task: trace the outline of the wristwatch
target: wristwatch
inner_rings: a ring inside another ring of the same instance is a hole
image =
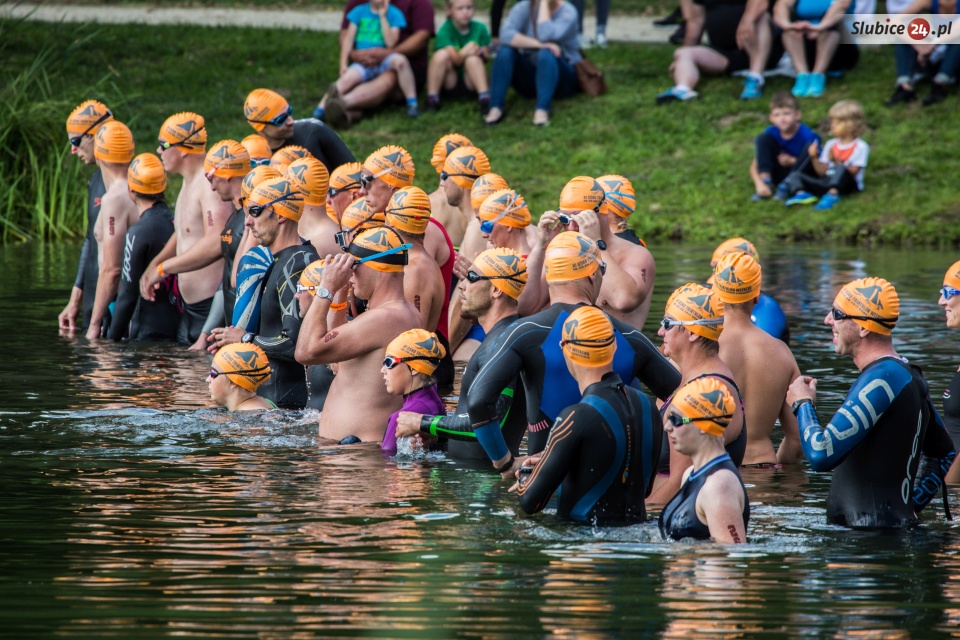
[[[243,335],[241,339],[241,343],[250,343],[254,340],[255,334],[248,332]]]
[[[792,404],[791,408],[791,412],[796,416],[801,406],[805,404],[809,404],[814,405],[813,400],[809,398],[801,398]]]
[[[334,297],[332,292],[326,288],[321,288],[317,291],[316,296],[318,298],[326,298],[333,303]]]
[[[597,247],[598,247],[600,251],[605,251],[607,248],[607,244],[604,240],[600,239],[596,241]]]

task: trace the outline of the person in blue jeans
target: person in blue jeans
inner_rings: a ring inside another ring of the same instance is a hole
[[[491,91],[491,108],[485,119],[486,124],[493,125],[503,120],[507,89],[512,85],[517,92],[526,97],[535,97],[536,105],[533,121],[536,126],[548,124],[552,99],[572,96],[580,90],[573,65],[581,60],[578,44],[577,10],[571,4],[562,0],[523,0],[512,8],[502,29],[500,48],[492,68]]]
[[[895,44],[894,49],[897,76],[895,92],[884,106],[890,106],[915,100],[917,96],[915,84],[917,80],[933,76],[929,95],[923,101],[923,105],[928,106],[944,100],[947,96],[949,90],[956,85],[958,69],[960,69],[960,45],[914,44]],[[958,12],[956,0],[914,0],[900,13],[909,15],[916,14],[933,14],[954,15]]]

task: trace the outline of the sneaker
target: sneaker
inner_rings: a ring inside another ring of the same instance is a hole
[[[428,96],[425,101],[425,112],[435,112],[440,110],[440,103],[439,99]]]
[[[669,36],[668,41],[671,44],[678,45],[682,45],[684,41],[686,32],[686,23],[681,23],[675,31]]]
[[[814,210],[823,211],[831,209],[840,199],[839,195],[826,193],[814,207]]]
[[[898,85],[893,95],[883,105],[890,107],[902,103],[913,102],[917,97],[916,91],[905,89],[902,85]]]
[[[826,78],[824,74],[816,73],[810,74],[807,90],[804,97],[815,98],[821,97],[825,89]]]
[[[763,84],[760,80],[753,76],[747,76],[744,81],[744,87],[740,95],[740,100],[750,100],[762,97]]]
[[[597,47],[602,48],[606,48],[608,44],[607,36],[603,33],[598,33],[595,40]]]
[[[491,107],[491,99],[488,97],[478,99],[481,115],[485,118],[488,114]]]
[[[688,101],[697,97],[698,93],[692,90],[687,90],[676,87],[672,87],[672,88],[660,94],[656,98],[656,104],[660,105],[677,101]]]
[[[932,82],[930,92],[926,98],[922,102],[923,106],[929,106],[946,99],[948,92],[948,88],[946,85],[936,82]]]
[[[788,186],[786,181],[780,183],[777,187],[773,197],[774,201],[783,201],[787,200],[788,196]]]
[[[324,99],[327,101],[331,100],[338,100],[342,97],[338,89],[336,81],[329,85],[327,90],[324,95]]]
[[[683,21],[683,17],[681,9],[678,7],[672,12],[663,18],[653,21],[653,26],[660,28],[667,28],[675,26],[679,24]]]
[[[312,113],[312,117],[318,120],[323,121],[325,112],[323,107],[317,106]]]
[[[816,196],[808,192],[801,190],[785,201],[785,205],[788,206],[816,203],[818,200]]]
[[[408,104],[406,108],[406,115],[408,118],[415,119],[419,118],[420,114],[417,104]]]
[[[811,74],[807,73],[799,73],[796,77],[794,86],[791,91],[792,95],[796,97],[802,97],[806,96],[809,86]]]
[[[756,192],[751,196],[750,201],[753,203],[758,203],[766,200],[768,199],[764,197],[759,194],[759,193]]]
[[[351,123],[349,116],[347,112],[346,106],[341,99],[329,99],[326,103],[324,120],[327,124],[335,129],[346,129],[350,127]]]

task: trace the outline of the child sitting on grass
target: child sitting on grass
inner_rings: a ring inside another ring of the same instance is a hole
[[[381,370],[388,393],[392,395],[402,395],[404,400],[402,408],[390,416],[381,446],[383,451],[395,451],[397,447],[396,429],[398,416],[401,411],[408,411],[426,415],[445,415],[446,408],[437,392],[436,380],[432,376],[445,354],[445,350],[434,334],[422,329],[413,329],[402,333],[387,345]]]
[[[481,111],[485,117],[490,107],[489,85],[485,65],[491,40],[489,32],[485,25],[473,19],[474,11],[473,0],[447,0],[448,17],[437,33],[435,43],[435,52],[430,61],[428,71],[426,110],[439,110],[441,90],[459,97],[471,92],[477,92]]]
[[[862,191],[864,187],[863,178],[869,155],[869,145],[859,137],[866,125],[865,114],[860,103],[853,100],[843,100],[833,105],[829,111],[831,138],[818,153],[818,142],[811,143],[808,152],[810,157],[809,170],[796,171],[788,179],[791,195],[785,205],[816,203],[818,196],[822,196],[815,206],[815,210],[829,210],[840,200],[841,195]]]
[[[808,149],[811,143],[820,143],[820,136],[801,122],[801,114],[797,99],[788,92],[780,92],[773,95],[770,105],[769,126],[755,140],[755,157],[750,166],[750,174],[755,186],[755,193],[751,200],[757,202],[772,197],[781,201],[786,200],[787,190],[787,177],[793,172],[808,164]]]

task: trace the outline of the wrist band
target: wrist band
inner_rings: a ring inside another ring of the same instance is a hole
[[[164,272],[163,268],[163,264],[162,262],[157,265],[157,271],[158,275],[162,277],[166,277],[167,274]]]
[[[498,473],[502,473],[510,469],[514,463],[515,458],[511,453],[508,460],[504,464],[499,467],[495,467],[495,469]]]
[[[437,436],[436,429],[437,425],[438,425],[443,417],[438,415],[433,418],[430,423],[429,428],[429,433],[434,436]]]
[[[336,311],[341,311],[346,309],[347,307],[347,303],[345,302],[342,302],[338,303],[331,303],[330,308],[331,310]]]

